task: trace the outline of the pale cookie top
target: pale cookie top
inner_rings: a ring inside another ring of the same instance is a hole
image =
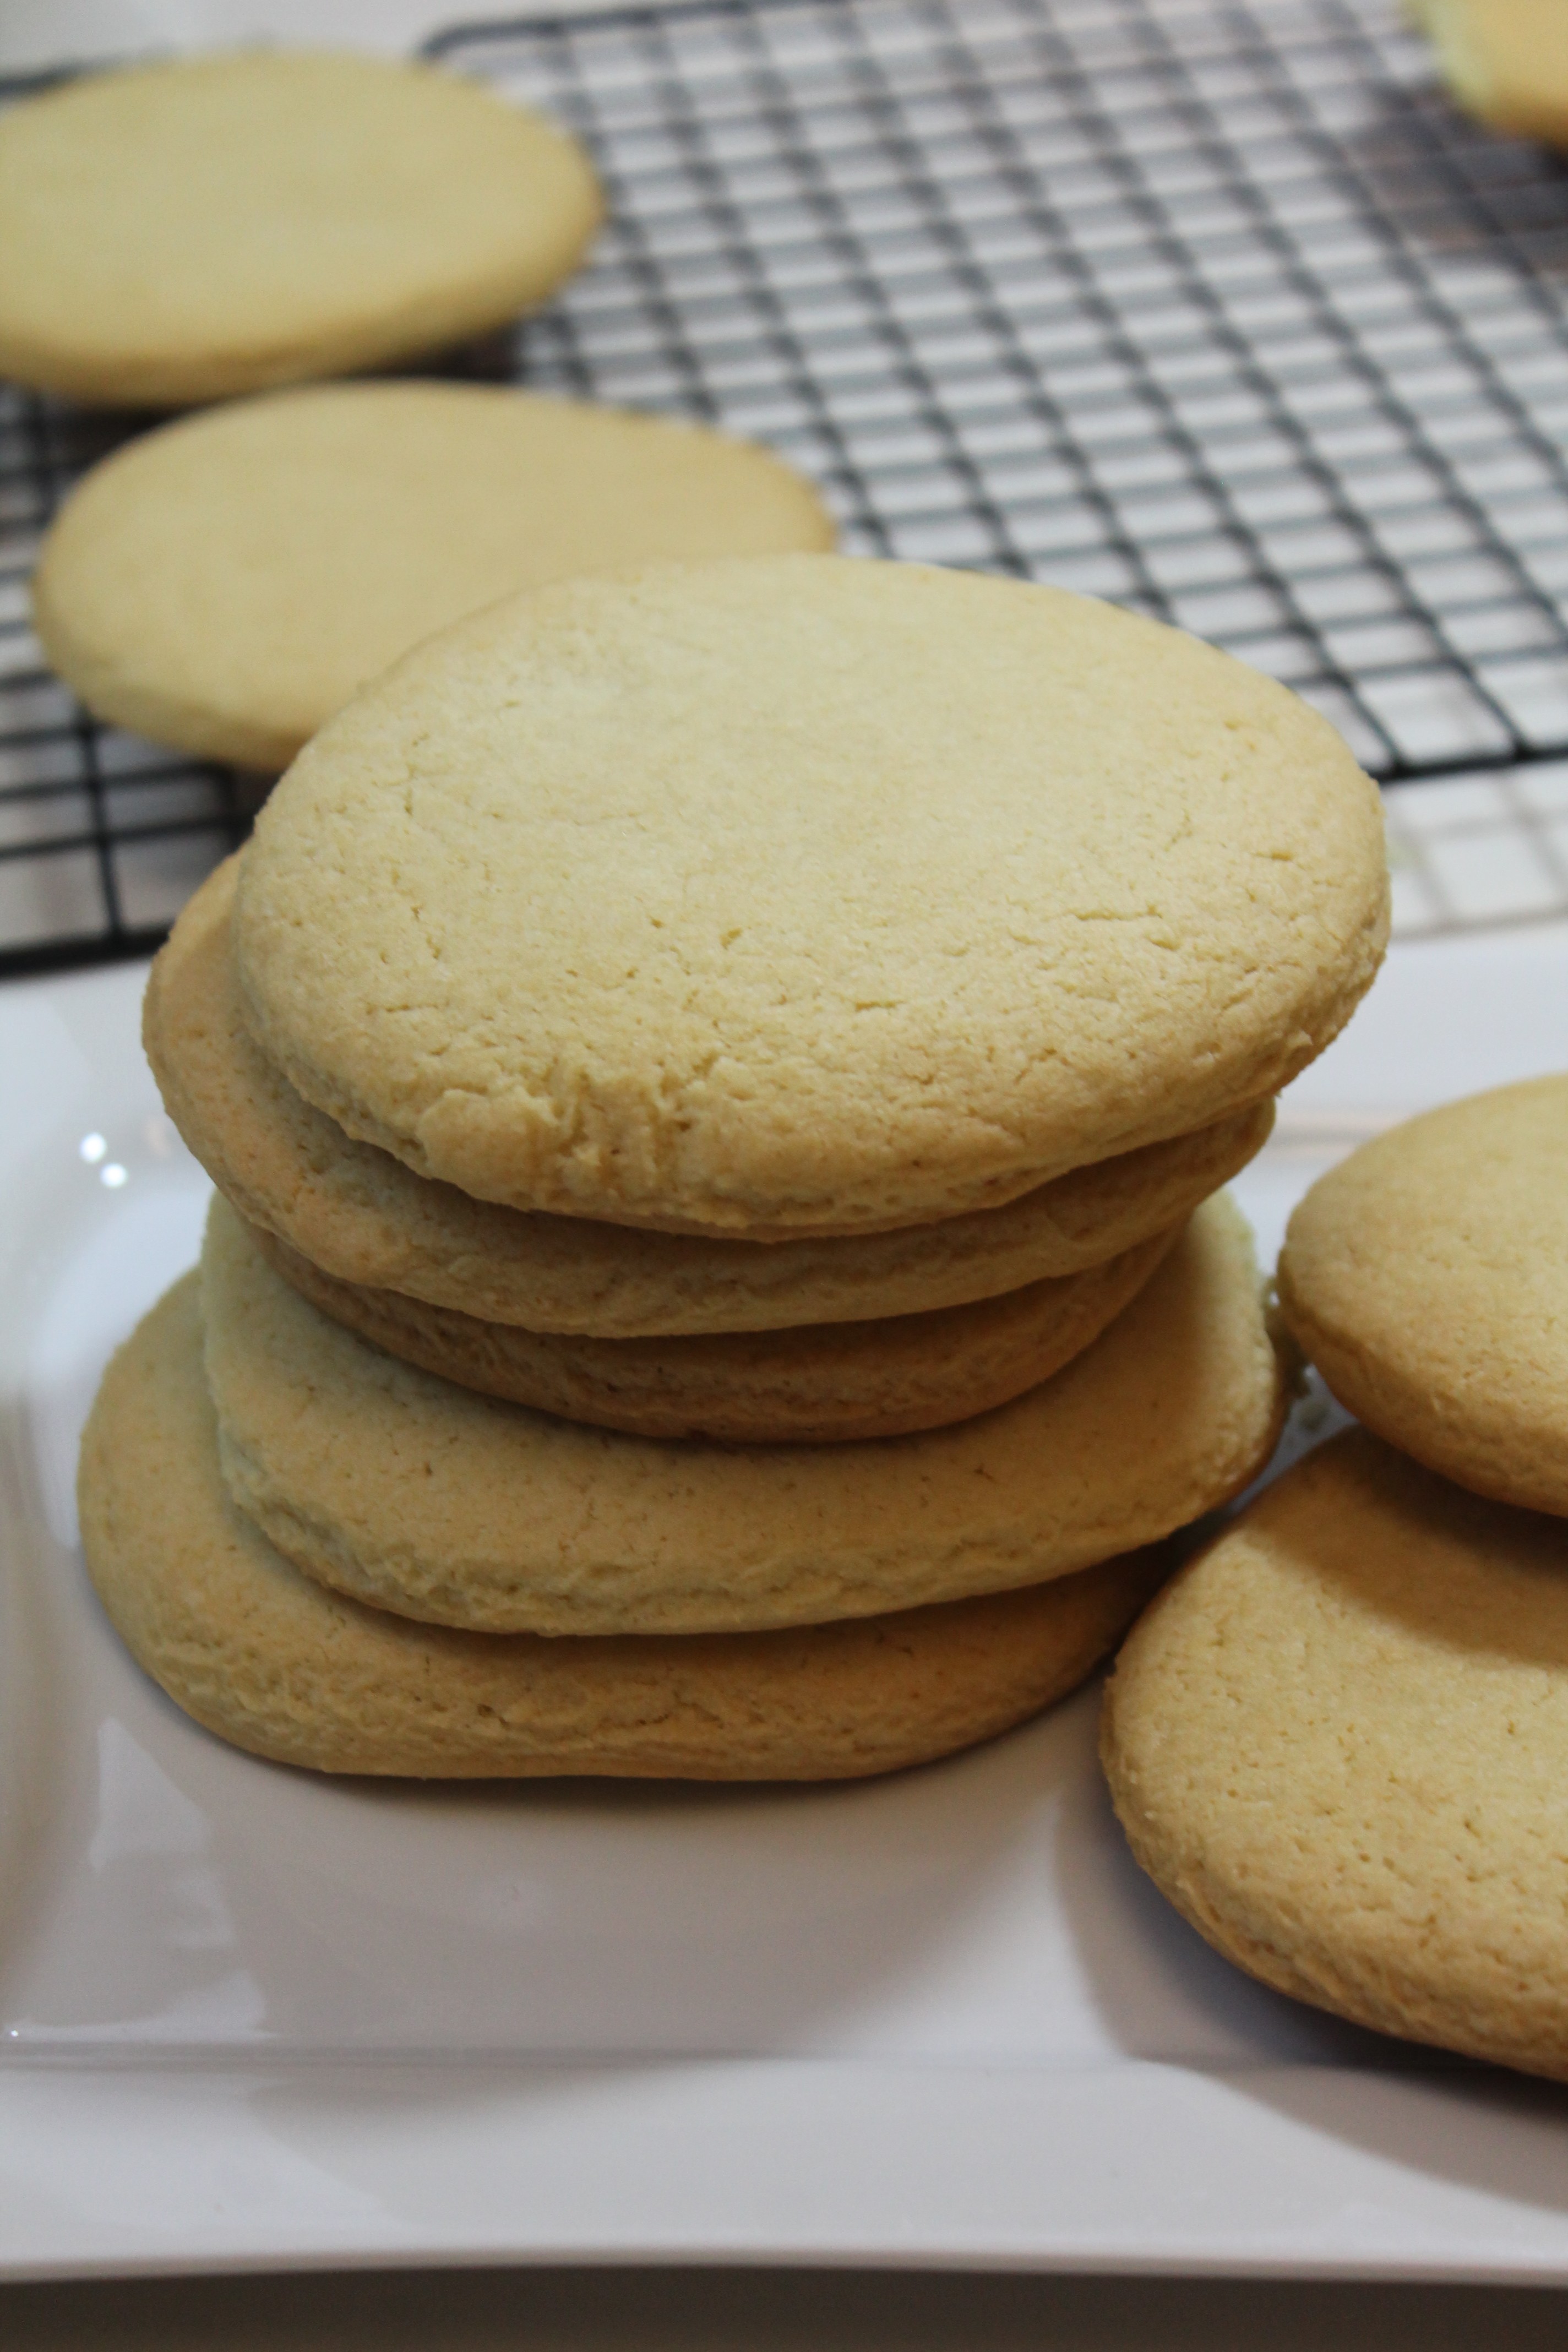
[[[835,524],[810,486],[769,452],[702,427],[480,384],[402,383],[331,385],[268,395],[169,424],[105,459],[71,494],[46,539],[33,585],[35,622],[47,660],[100,717],[199,755],[279,770],[351,695],[425,637],[497,599],[559,577],[644,561],[831,548]]]
[[[1108,1691],[1102,1748],[1114,1797],[1138,1858],[1190,1921],[1223,1952],[1279,1989],[1377,2028],[1558,2076],[1568,2075],[1568,1849],[1563,1834],[1563,1787],[1568,1769],[1568,1532],[1559,1521],[1469,1496],[1359,1431],[1315,1452],[1266,1492],[1152,1606],[1129,1638]]]
[[[324,1580],[377,1605],[477,1630],[585,1633],[721,1631],[822,1622],[1046,1580],[1154,1540],[1238,1491],[1269,1454],[1284,1412],[1282,1375],[1265,1325],[1249,1233],[1223,1195],[1202,1208],[1147,1286],[1094,1345],[1039,1388],[979,1419],[929,1433],[838,1445],[742,1446],[635,1437],[595,1429],[479,1396],[380,1352],[316,1311],[271,1269],[234,1213],[215,1201],[203,1262],[207,1365],[230,1491],[283,1551]]]
[[[1446,81],[1459,102],[1496,129],[1558,144],[1568,143],[1568,16],[1559,0],[1412,0],[1412,11],[1434,40]]]
[[[0,122],[0,373],[81,401],[173,405],[383,362],[483,331],[543,299],[577,266],[601,215],[600,194],[586,158],[565,132],[437,67],[319,51],[256,50],[178,60],[84,77],[9,110]]]
[[[1451,1477],[1503,1501],[1568,1514],[1568,1075],[1512,1085],[1426,1114],[1364,1145],[1314,1186],[1292,1215],[1278,1274],[1282,1305],[1296,1335],[1342,1402],[1390,1440]]]
[[[300,1096],[256,1045],[245,1024],[228,936],[239,856],[220,866],[187,903],[153,968],[143,1010],[143,1041],[169,1112],[188,1146],[237,1209],[333,1277],[502,1324],[617,1339],[861,1321],[958,1306],[1101,1265],[1175,1224],[1251,1158],[1269,1134],[1274,1107],[1268,1100],[1198,1131],[1076,1171],[996,1209],[886,1234],[767,1244],[712,1235],[669,1234],[502,1207],[418,1176],[376,1146],[355,1141]]]
[[[312,740],[264,809],[238,888],[236,946],[253,1026],[295,1087],[351,1132],[481,1198],[635,1224],[773,1234],[892,1229],[998,1204],[1070,1168],[1212,1122],[1281,1086],[1333,1036],[1374,974],[1386,936],[1387,885],[1378,795],[1328,723],[1281,688],[1184,635],[1064,592],[906,565],[795,555],[560,584],[478,615],[410,656]]]

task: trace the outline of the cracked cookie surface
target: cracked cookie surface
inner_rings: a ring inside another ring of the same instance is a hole
[[[1082,1273],[1176,1225],[1260,1150],[1273,1124],[1270,1100],[1199,1131],[1078,1170],[999,1209],[882,1234],[800,1239],[767,1244],[718,1235],[675,1234],[507,1208],[418,1176],[390,1154],[351,1138],[300,1095],[255,1043],[245,1022],[228,935],[238,857],[220,866],[187,903],[153,968],[143,1010],[143,1042],[168,1109],[187,1145],[244,1217],[313,1264],[327,1279],[385,1291],[489,1323],[608,1339],[779,1329],[936,1311]]]
[[[300,1093],[353,1134],[481,1199],[637,1225],[766,1236],[889,1230],[999,1205],[1074,1168],[1212,1123],[1275,1091],[1332,1038],[1373,976],[1386,939],[1387,883],[1378,796],[1331,726],[1284,689],[1187,636],[1063,592],[914,566],[800,556],[680,567],[550,588],[475,617],[408,657],[313,738],[263,811],[237,896],[237,960],[255,1034]]]

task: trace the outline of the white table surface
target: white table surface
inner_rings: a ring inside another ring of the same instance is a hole
[[[297,2352],[487,2352],[505,2345],[604,2352],[806,2351],[889,2352],[896,2347],[1002,2352],[1049,2345],[1065,2352],[1150,2352],[1247,2344],[1289,2352],[1309,2346],[1436,2352],[1500,2341],[1521,2352],[1563,2341],[1568,2299],[1560,2290],[1141,2279],[1037,2278],[807,2272],[631,2269],[204,2278],[0,2285],[0,2341],[12,2352],[61,2352],[79,2347],[177,2352],[216,2346]],[[0,71],[266,36],[401,51],[463,9],[437,12],[416,0],[4,0],[0,7]],[[1388,978],[1389,1007],[1447,963],[1417,947],[1401,951]],[[1568,929],[1536,931],[1525,960],[1558,978],[1568,969]],[[1321,1098],[1325,1111],[1352,1108],[1362,1053],[1343,1055],[1341,1080]],[[1539,1048],[1525,1044],[1509,1056],[1539,1066]],[[1506,961],[1521,942],[1499,935],[1495,949]],[[1450,1014],[1462,1021],[1466,992],[1459,987]],[[24,1118],[47,1107],[12,1100]],[[574,0],[550,0],[552,14]]]

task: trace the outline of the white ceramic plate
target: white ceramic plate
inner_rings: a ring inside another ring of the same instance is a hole
[[[1127,1858],[1093,1763],[1094,1694],[973,1756],[873,1785],[783,1793],[551,1784],[451,1792],[312,1779],[238,1756],[186,1722],[131,1665],[96,1610],[76,1550],[71,1491],[77,1432],[106,1351],[195,1250],[205,1185],[163,1119],[135,1044],[138,971],[16,987],[0,996],[0,1222],[5,1420],[0,1755],[0,2269],[11,2273],[391,2261],[746,2259],[1568,2278],[1568,2094],[1384,2043],[1271,1996],[1228,1969],[1171,1914]],[[1291,1198],[1354,1138],[1425,1102],[1567,1059],[1568,930],[1402,949],[1351,1033],[1294,1093],[1279,1142],[1238,1189],[1271,1249]]]

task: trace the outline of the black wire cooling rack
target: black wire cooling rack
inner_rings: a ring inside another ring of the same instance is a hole
[[[1568,908],[1568,821],[1517,783],[1518,765],[1568,755],[1568,170],[1534,148],[1492,137],[1455,111],[1434,85],[1430,52],[1383,0],[696,0],[696,5],[453,28],[431,53],[557,115],[590,143],[612,206],[593,265],[548,311],[462,359],[466,370],[709,420],[770,442],[820,482],[840,517],[847,551],[976,566],[1089,590],[1195,631],[1294,686],[1336,721],[1367,767],[1390,783],[1495,769],[1510,854],[1534,859],[1532,912]],[[10,394],[0,424],[0,971],[143,951],[249,818],[250,787],[96,725],[42,669],[26,622],[26,582],[41,530],[74,474],[132,426]]]

